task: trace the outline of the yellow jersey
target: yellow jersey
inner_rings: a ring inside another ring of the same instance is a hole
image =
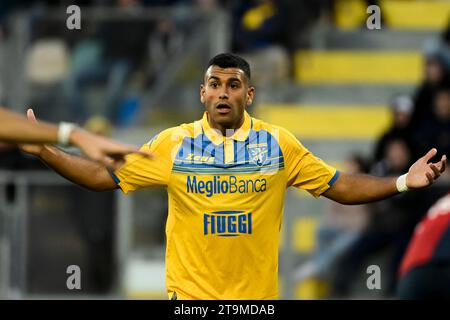
[[[169,205],[166,227],[166,283],[169,299],[175,295],[177,299],[278,299],[278,251],[286,187],[292,186],[306,190],[317,198],[332,185],[339,175],[338,171],[313,155],[287,130],[253,118],[246,112],[243,125],[231,135],[224,136],[209,126],[206,111],[202,119],[189,124],[185,124],[163,131],[143,146],[142,150],[154,152],[155,159],[149,159],[136,154],[129,155],[124,166],[113,173],[113,177],[125,193],[142,188],[157,186],[167,187]]]

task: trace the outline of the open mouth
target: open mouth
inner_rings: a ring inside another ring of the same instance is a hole
[[[224,103],[217,105],[216,108],[220,110],[227,110],[232,109],[230,108],[232,107],[227,104],[222,104]]]
[[[231,110],[231,106],[227,105],[229,104],[221,103],[216,106],[216,108],[219,114],[226,114],[230,112]]]

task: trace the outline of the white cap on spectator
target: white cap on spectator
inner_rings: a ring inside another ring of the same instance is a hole
[[[414,107],[414,103],[411,97],[407,95],[401,95],[394,98],[391,105],[393,110],[396,112],[410,113],[412,112]]]

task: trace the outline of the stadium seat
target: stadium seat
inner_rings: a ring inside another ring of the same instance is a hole
[[[298,84],[347,84],[351,83],[400,84],[416,84],[421,80],[422,66],[423,61],[420,51],[394,51],[380,50],[376,51],[338,50],[318,51],[298,50],[294,58],[295,78]]]

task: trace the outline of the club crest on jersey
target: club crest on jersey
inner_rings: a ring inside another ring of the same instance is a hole
[[[259,166],[261,166],[267,161],[268,147],[266,143],[261,143],[259,144],[252,144],[248,145],[248,149],[250,161],[251,161]]]
[[[212,235],[224,237],[232,237],[241,235],[246,234],[252,234],[252,213],[243,211],[215,211],[217,212],[204,213],[203,217],[204,227],[204,235]]]

